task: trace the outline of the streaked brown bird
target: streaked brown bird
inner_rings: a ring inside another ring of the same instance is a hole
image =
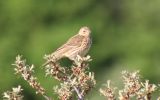
[[[75,61],[77,56],[78,55],[82,57],[84,57],[88,52],[91,46],[92,42],[91,35],[90,37],[91,30],[87,27],[86,26],[81,28],[80,28],[79,32],[68,40],[65,44],[60,47],[54,52],[50,55],[54,56],[55,60],[55,62],[61,59],[62,58],[66,57],[73,61]],[[47,62],[43,65],[46,65],[50,62]]]

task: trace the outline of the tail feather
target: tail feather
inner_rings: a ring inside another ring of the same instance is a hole
[[[41,66],[46,66],[47,65],[51,62],[56,62],[60,59],[64,57],[66,52],[70,50],[70,48],[66,48],[68,49],[59,49],[53,53],[49,55],[47,55],[44,57],[47,61]]]
[[[47,60],[43,65],[42,63],[42,67],[46,66],[47,65],[51,62],[56,62],[58,60],[56,56],[52,54],[48,55],[47,55],[43,58]]]
[[[48,61],[46,62],[43,64],[42,63],[42,67],[43,67],[49,64],[51,62]]]

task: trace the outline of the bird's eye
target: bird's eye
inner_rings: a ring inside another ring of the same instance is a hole
[[[86,32],[84,29],[83,32]]]

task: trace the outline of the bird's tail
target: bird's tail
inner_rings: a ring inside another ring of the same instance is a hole
[[[52,54],[50,55],[46,55],[45,54],[44,59],[48,60],[43,64],[42,65],[43,68],[45,66],[52,62],[54,62],[54,63],[58,60],[56,56]]]
[[[42,63],[42,67],[43,67],[49,64],[49,61],[45,62],[43,65]]]

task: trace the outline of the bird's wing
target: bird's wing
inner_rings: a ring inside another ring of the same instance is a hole
[[[71,48],[77,47],[76,48],[81,46],[82,42],[84,38],[84,37],[77,34],[77,35],[74,36],[69,39],[66,43],[56,50],[57,51],[58,51],[62,49],[67,47],[68,48],[72,47]]]

